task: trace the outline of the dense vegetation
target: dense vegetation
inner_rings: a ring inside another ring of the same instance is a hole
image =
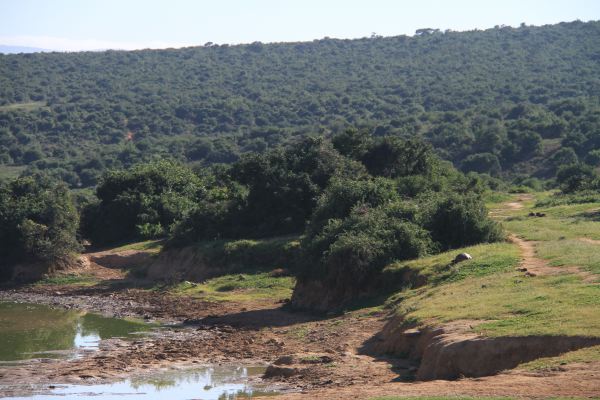
[[[250,153],[227,167],[201,169],[195,174],[188,168],[168,162],[143,164],[129,170],[106,173],[97,189],[98,202],[92,202],[83,207],[83,233],[97,244],[167,235],[170,248],[220,239],[243,239],[303,234],[299,249],[303,255],[295,261],[300,283],[316,280],[329,287],[343,285],[352,290],[362,287],[380,275],[384,267],[394,261],[409,259],[467,245],[501,240],[504,236],[499,226],[489,219],[480,196],[486,185],[476,175],[466,176],[435,155],[430,145],[422,141],[374,136],[365,132],[350,130],[329,140],[309,137],[285,149],[274,149],[262,154]]]
[[[577,165],[582,169],[597,168],[600,162],[600,22],[574,22],[541,27],[498,27],[483,31],[459,32],[422,31],[413,37],[375,37],[352,40],[326,39],[303,43],[252,44],[235,46],[210,44],[186,49],[0,55],[0,171],[4,174],[45,170],[67,182],[71,187],[94,186],[105,169],[126,167],[166,155],[182,162],[206,164],[235,162],[245,152],[259,153],[309,134],[333,135],[345,131],[348,126],[368,129],[377,136],[421,137],[433,145],[437,153],[464,171],[474,171],[508,178],[532,187],[540,184],[532,178],[554,178],[562,166]],[[295,227],[307,212],[299,209],[289,224]],[[251,158],[239,173],[253,166]]]
[[[43,177],[27,177],[14,180],[9,183],[0,181],[0,280],[11,279],[14,265],[21,263],[29,264],[42,262],[48,265],[59,260],[67,258],[74,252],[79,251],[79,245],[76,239],[76,232],[78,225],[78,216],[68,188],[63,184],[56,184]]]

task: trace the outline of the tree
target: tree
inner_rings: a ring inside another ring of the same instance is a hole
[[[461,169],[466,172],[473,171],[480,173],[486,173],[492,175],[497,175],[501,172],[501,168],[499,160],[497,156],[493,154],[489,153],[480,153],[478,154],[474,154],[467,156],[461,164]]]
[[[48,268],[57,261],[69,259],[73,253],[79,250],[79,245],[76,239],[76,232],[78,225],[78,215],[67,187],[63,184],[54,182],[43,176],[19,178],[10,182],[0,182],[0,280],[6,280],[11,278],[14,265],[20,263],[25,264],[42,263]]]
[[[432,172],[437,163],[430,146],[426,143],[419,140],[402,140],[397,138],[385,137],[370,147],[362,158],[362,161],[371,175],[395,178],[411,175],[426,175]]]
[[[82,217],[82,233],[96,245],[116,243],[129,240],[154,238],[166,235],[176,221],[180,220],[195,207],[196,202],[204,195],[204,185],[200,178],[188,168],[171,161],[162,160],[151,163],[138,165],[130,170],[120,170],[110,171],[104,174],[96,191],[98,202],[89,205],[84,209]]]

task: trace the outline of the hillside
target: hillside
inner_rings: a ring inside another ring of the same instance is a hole
[[[17,166],[48,170],[74,187],[94,185],[103,169],[127,166],[159,156],[170,156],[182,161],[210,163],[235,161],[242,152],[260,152],[304,135],[337,133],[350,127],[367,128],[376,135],[423,136],[439,150],[440,155],[466,171],[472,170],[513,178],[520,172],[545,178],[553,176],[560,165],[583,161],[595,167],[600,163],[600,103],[600,22],[575,22],[539,27],[499,27],[483,31],[459,32],[422,31],[414,36],[376,37],[351,40],[325,39],[302,43],[249,44],[232,46],[211,44],[182,49],[0,55],[0,171],[11,175]]]

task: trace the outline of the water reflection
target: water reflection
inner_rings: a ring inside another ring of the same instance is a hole
[[[149,329],[148,325],[141,322],[137,322],[104,317],[79,311],[53,309],[46,306],[30,304],[0,302],[0,361],[12,361],[43,357],[47,358],[68,357],[74,356],[74,350],[88,350],[97,348],[100,340],[115,337],[131,337],[137,332]]]
[[[111,384],[91,385],[65,385],[52,390],[52,393],[31,396],[26,398],[39,400],[52,399],[79,399],[88,397],[99,400],[132,397],[136,399],[150,400],[155,399],[187,399],[224,400],[244,398],[249,398],[259,395],[263,396],[275,393],[260,386],[251,384],[249,378],[260,375],[265,371],[263,367],[224,367],[220,366],[189,370],[171,370],[149,377],[128,380]],[[10,398],[14,400],[25,398]]]

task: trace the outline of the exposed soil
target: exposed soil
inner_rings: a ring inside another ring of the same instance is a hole
[[[593,239],[583,237],[585,238],[579,238],[577,239],[585,243],[597,245],[600,245],[600,240]]]
[[[570,274],[575,274],[581,277],[584,282],[592,283],[596,282],[597,276],[576,266],[562,266],[558,267],[549,265],[546,261],[537,257],[535,247],[538,242],[524,240],[514,235],[510,235],[508,239],[520,247],[522,260],[518,268],[519,271],[523,272],[526,277],[531,277],[547,275]],[[579,240],[585,241],[586,237]]]
[[[504,203],[505,208],[512,210],[519,210],[524,208],[523,202],[532,200],[534,198],[533,195],[529,194],[519,194],[516,200],[517,201]]]
[[[97,383],[150,373],[158,368],[192,366],[218,363],[223,364],[270,365],[267,382],[285,390],[280,399],[311,398],[337,399],[362,398],[385,395],[435,395],[506,396],[538,398],[551,396],[578,397],[600,397],[600,387],[597,383],[600,372],[600,363],[572,364],[560,369],[536,374],[515,370],[484,378],[411,382],[418,370],[418,362],[410,357],[398,358],[376,355],[382,352],[370,352],[368,344],[374,340],[388,322],[386,313],[364,314],[356,312],[324,318],[308,314],[287,311],[286,305],[267,300],[240,303],[230,302],[210,302],[194,298],[169,295],[161,291],[144,289],[142,282],[128,280],[121,270],[98,264],[104,258],[88,255],[90,263],[73,272],[97,276],[107,280],[94,286],[54,285],[30,286],[0,291],[0,300],[26,301],[60,307],[83,309],[118,317],[135,317],[172,324],[154,334],[131,341],[116,339],[101,341],[99,351],[86,353],[82,358],[73,360],[40,360],[25,362],[13,367],[0,367],[0,396],[27,394],[19,383],[49,385],[64,383]]]

